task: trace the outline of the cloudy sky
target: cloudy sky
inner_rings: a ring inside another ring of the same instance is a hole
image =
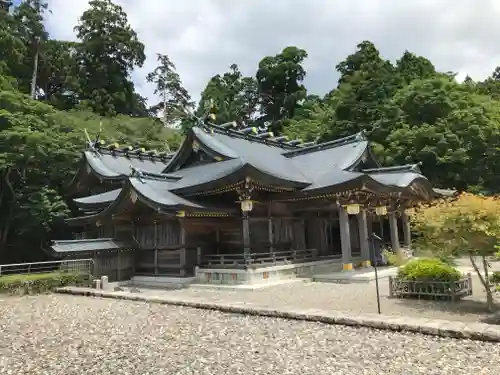
[[[357,43],[363,40],[373,41],[386,58],[396,60],[406,49],[429,58],[441,70],[459,72],[461,76],[468,74],[477,80],[489,75],[500,62],[500,0],[271,0],[141,0],[116,0],[127,12],[130,22],[145,45],[148,59],[144,67],[134,72],[134,80],[141,93],[151,99],[153,90],[144,81],[145,74],[155,68],[155,53],[168,54],[176,64],[187,89],[196,99],[211,75],[224,72],[231,63],[238,63],[245,74],[254,74],[259,60],[266,55],[274,55],[290,44],[306,49],[310,55],[307,61],[307,86],[310,92],[324,94],[334,86],[337,78],[334,68],[337,62],[353,51]],[[73,27],[88,4],[88,0],[48,0],[53,14],[47,18],[48,29],[54,38],[74,39]]]

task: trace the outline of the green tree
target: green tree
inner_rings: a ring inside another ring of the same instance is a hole
[[[436,77],[425,80],[415,80],[408,86],[398,91],[392,99],[381,126],[392,126],[383,144],[385,149],[384,153],[387,163],[402,163],[422,161],[424,172],[435,185],[463,189],[498,191],[500,150],[500,112],[498,102],[486,96],[471,92],[466,85],[460,84],[446,76]]]
[[[39,99],[45,101],[60,110],[73,109],[78,102],[79,80],[79,68],[76,59],[76,52],[79,44],[72,42],[67,42],[55,40],[47,40],[44,45],[44,49],[40,57],[40,66],[38,72],[37,84],[41,91]]]
[[[33,246],[40,248],[47,239],[46,234],[53,220],[64,215],[68,212],[59,190],[62,179],[69,175],[76,159],[75,146],[71,147],[67,134],[61,126],[50,120],[55,111],[52,107],[30,99],[24,95],[13,91],[0,91],[0,166],[0,260],[27,259],[23,252]]]
[[[476,83],[475,87],[478,92],[486,95],[490,96],[496,100],[500,100],[500,67],[496,67],[494,71],[491,76],[487,78],[483,81]]]
[[[260,61],[258,70],[256,75],[259,95],[259,108],[262,116],[258,121],[263,125],[268,125],[271,130],[277,133],[281,132],[286,121],[293,118],[300,106],[307,96],[307,91],[303,83],[306,73],[303,63],[307,56],[307,51],[295,47],[287,47],[281,53],[274,56],[267,56]]]
[[[82,14],[78,25],[74,28],[81,43],[77,49],[77,58],[80,64],[80,81],[79,100],[84,101],[97,113],[104,115],[126,114],[131,115],[145,115],[147,111],[142,100],[135,91],[133,82],[129,78],[133,68],[142,66],[145,60],[144,45],[140,42],[136,33],[128,23],[127,15],[120,6],[115,4],[110,0],[90,0],[88,9]]]
[[[19,66],[22,65],[24,57],[26,53],[26,48],[18,32],[15,21],[11,14],[4,11],[0,11],[0,76],[2,77],[0,81],[0,89],[5,88],[13,88],[17,86],[17,81],[15,78],[15,74]]]
[[[293,119],[288,121],[283,133],[291,139],[300,139],[306,142],[316,141],[328,132],[328,125],[335,121],[336,100],[335,96],[328,96],[323,100],[319,97],[315,95],[309,95],[306,99],[301,107],[297,112]]]
[[[22,92],[29,93],[33,96],[37,95],[39,91],[37,84],[37,78],[40,62],[40,56],[49,37],[43,22],[44,18],[44,13],[48,11],[48,3],[44,0],[26,0],[14,9],[13,15],[16,25],[18,33],[25,47],[26,51],[22,63],[18,65],[15,74],[18,81],[19,87]]]
[[[397,74],[403,79],[405,83],[409,84],[416,79],[426,79],[432,77],[437,74],[434,66],[431,61],[423,57],[414,54],[406,50],[403,55],[396,63],[395,69]]]
[[[338,83],[338,88],[330,93],[329,97],[335,97],[335,119],[329,126],[324,139],[332,139],[356,133],[362,130],[369,132],[373,141],[378,142],[383,140],[384,132],[375,132],[376,121],[381,118],[384,106],[391,98],[394,93],[401,84],[401,77],[397,75],[396,70],[389,61],[382,59],[376,47],[370,41],[364,41],[357,46],[357,51],[338,64],[336,68],[340,75]]]
[[[412,218],[414,229],[418,234],[416,245],[426,251],[430,250],[436,255],[444,257],[467,255],[486,292],[488,310],[493,311],[493,287],[490,283],[489,270],[489,260],[494,254],[500,243],[500,199],[489,197],[475,196],[471,194],[462,194],[459,198],[453,201],[443,201],[431,206],[422,207]],[[480,259],[479,266],[476,258]]]
[[[193,109],[194,104],[188,91],[183,87],[182,82],[174,64],[167,55],[157,54],[158,66],[151,72],[147,75],[146,80],[155,85],[154,93],[161,97],[161,101],[150,108],[154,114],[161,112],[165,125],[172,127],[177,127],[186,116],[186,113],[190,113]]]
[[[221,75],[216,75],[212,77],[203,91],[201,97],[196,113],[200,117],[210,107],[216,115],[215,122],[219,124],[235,121],[242,126],[250,126],[254,122],[257,109],[258,100],[259,100],[256,80],[252,77],[244,77],[236,64],[232,64],[229,71]]]

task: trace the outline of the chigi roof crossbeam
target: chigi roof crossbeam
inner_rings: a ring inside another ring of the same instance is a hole
[[[299,144],[297,149],[296,149],[282,153],[286,157],[292,157],[308,153],[315,152],[335,147],[346,145],[350,143],[355,143],[363,141],[367,141],[363,131],[354,135],[318,144],[314,142],[303,143],[302,145]]]
[[[106,146],[103,141],[100,141],[95,144],[92,150],[96,152],[108,154],[118,156],[124,156],[128,158],[148,158],[152,160],[163,161],[167,161],[172,158],[175,154],[175,152],[171,152],[165,151],[159,152],[156,150],[147,150],[142,147],[125,146],[121,147],[118,143],[112,143]]]
[[[265,131],[259,131],[259,128],[251,126],[240,129],[234,129],[238,125],[234,122],[226,123],[227,124],[218,125],[206,122],[202,125],[206,128],[206,130],[211,132],[216,131],[221,132],[228,135],[266,144],[276,146],[282,148],[286,148],[290,150],[294,150],[300,147],[307,147],[316,143],[312,142],[305,143],[299,139],[288,141],[288,137],[284,136],[279,136],[275,137],[273,132]]]

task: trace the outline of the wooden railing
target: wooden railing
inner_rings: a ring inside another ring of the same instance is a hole
[[[201,265],[208,267],[225,267],[244,268],[249,266],[258,267],[264,267],[274,265],[280,265],[307,262],[317,260],[317,251],[314,249],[305,249],[303,250],[298,250],[276,251],[261,253],[250,253],[246,260],[244,254],[231,254],[205,255],[202,260]]]

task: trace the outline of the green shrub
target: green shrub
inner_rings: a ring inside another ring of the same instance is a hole
[[[500,261],[500,250],[496,252],[495,252],[493,256],[493,260],[496,261]]]
[[[394,253],[388,250],[383,250],[383,252],[382,253],[389,266],[401,266],[407,263],[408,259],[405,257],[401,257]]]
[[[81,286],[85,286],[89,285],[90,281],[89,275],[75,273],[57,272],[53,272],[49,273],[29,274],[21,274],[9,275],[0,277],[0,293],[8,293],[12,295],[20,295],[46,293],[51,292],[57,288],[70,285]]]
[[[438,281],[447,282],[458,281],[463,275],[455,268],[439,259],[427,258],[429,259],[417,259],[409,261],[407,264],[399,269],[398,276],[403,279],[417,281]]]
[[[490,277],[490,283],[496,285],[496,284],[500,285],[500,271],[494,271]]]

